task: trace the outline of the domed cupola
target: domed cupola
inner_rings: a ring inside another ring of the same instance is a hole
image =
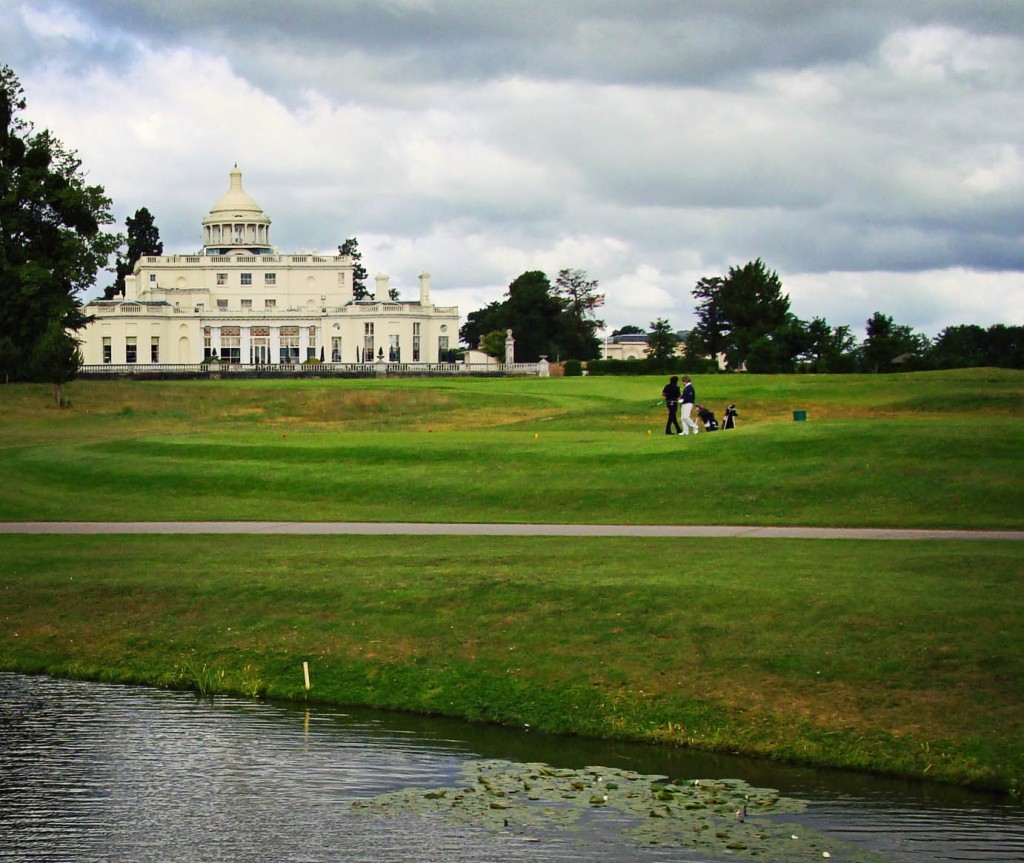
[[[204,255],[272,254],[269,233],[271,221],[255,201],[242,187],[242,175],[236,164],[230,174],[230,185],[228,191],[217,201],[203,220],[204,238]]]

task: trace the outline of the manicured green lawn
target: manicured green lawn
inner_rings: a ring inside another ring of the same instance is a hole
[[[0,501],[0,520],[120,520],[237,519],[652,523],[723,523],[837,526],[1011,528],[1021,526],[1024,374],[985,371],[954,375],[864,378],[719,376],[698,382],[704,391],[738,393],[742,424],[735,431],[685,438],[664,435],[659,379],[366,381],[77,382],[71,389],[73,408],[62,413],[48,407],[40,387],[5,390],[0,435],[8,493]],[[808,411],[809,422],[792,422],[792,406]]]

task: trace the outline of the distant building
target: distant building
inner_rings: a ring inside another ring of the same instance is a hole
[[[429,274],[419,275],[419,296],[413,300],[390,300],[388,275],[377,275],[374,298],[356,302],[353,293],[353,260],[348,256],[314,253],[280,254],[270,243],[271,220],[242,186],[242,175],[236,166],[230,173],[229,188],[202,220],[203,246],[198,254],[142,257],[125,281],[125,295],[109,300],[93,300],[84,309],[96,319],[77,334],[85,365],[196,364],[215,357],[223,363],[244,365],[289,364],[317,358],[336,363],[392,362],[437,364],[458,341],[459,309],[432,305]]]
[[[648,337],[646,333],[621,334],[607,337],[601,344],[601,359],[624,360],[640,360],[645,359],[649,350]],[[680,331],[676,333],[677,341],[675,352],[677,356],[682,356],[684,352],[684,345],[687,334],[685,331]]]

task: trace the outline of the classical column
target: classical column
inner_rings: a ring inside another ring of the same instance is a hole
[[[243,325],[240,329],[240,364],[250,364],[251,360],[251,327]]]
[[[276,364],[280,362],[280,326],[270,326],[270,362]]]

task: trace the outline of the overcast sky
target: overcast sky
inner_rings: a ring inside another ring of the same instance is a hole
[[[89,177],[113,198],[118,225],[143,205],[153,213],[168,253],[192,253],[201,246],[201,219],[225,190],[236,161],[247,190],[273,220],[272,241],[282,252],[333,251],[346,237],[357,236],[369,273],[387,272],[404,297],[416,298],[419,272],[431,272],[433,300],[467,313],[504,296],[509,282],[525,270],[585,269],[606,294],[607,329],[665,318],[678,330],[693,325],[693,284],[759,257],[779,274],[795,315],[849,325],[859,339],[876,309],[931,337],[950,324],[1024,324],[1024,1],[1011,0],[275,0],[0,0],[0,60],[14,68],[26,91],[29,118],[79,152]]]

